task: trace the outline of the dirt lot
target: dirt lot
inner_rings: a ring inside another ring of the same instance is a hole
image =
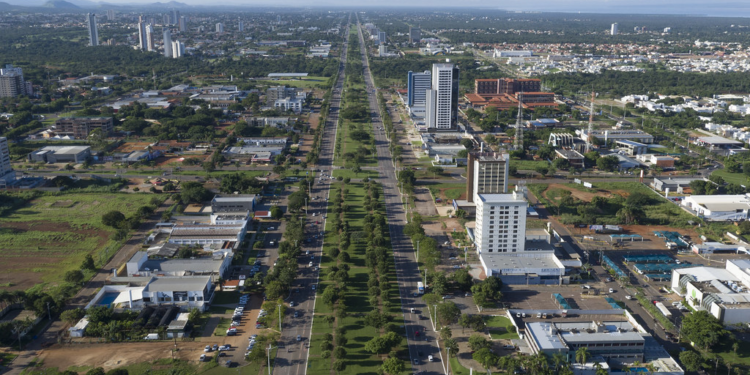
[[[573,197],[583,201],[590,202],[594,196],[598,196],[608,198],[613,198],[616,194],[626,198],[631,194],[627,191],[623,190],[612,190],[594,189],[598,191],[595,193],[581,191],[561,184],[550,184],[548,188],[545,190],[544,194],[546,198],[552,200],[547,193],[552,190],[557,189],[565,190],[570,191]]]
[[[423,216],[433,216],[438,214],[437,210],[434,203],[432,201],[432,197],[428,189],[423,187],[414,187],[415,199],[415,210]]]
[[[56,345],[41,351],[40,356],[44,361],[44,367],[63,369],[73,366],[83,366],[102,367],[106,370],[131,364],[166,358],[171,358],[174,341],[105,344],[103,343],[88,343],[89,339],[85,338],[79,344]],[[233,347],[227,353],[226,359],[244,364],[244,356],[249,336],[253,334],[265,334],[266,329],[256,330],[254,323],[257,319],[262,298],[256,295],[252,295],[248,304],[237,336],[225,336],[219,337],[211,335],[220,317],[231,317],[226,314],[213,314],[203,333],[193,341],[177,341],[178,352],[174,355],[180,359],[197,362],[205,346],[216,344],[220,345],[229,344]],[[222,306],[232,306],[227,308],[232,309],[236,304]],[[212,356],[216,352],[212,352],[207,356]]]

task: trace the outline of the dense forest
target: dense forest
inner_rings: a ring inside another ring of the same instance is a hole
[[[658,70],[641,73],[633,72],[606,71],[600,74],[577,73],[571,74],[554,74],[543,77],[543,82],[557,93],[569,92],[588,91],[593,87],[595,91],[603,93],[608,96],[617,97],[634,94],[658,93],[665,95],[686,95],[710,97],[715,94],[738,93],[745,93],[750,92],[750,75],[743,73],[684,73]]]

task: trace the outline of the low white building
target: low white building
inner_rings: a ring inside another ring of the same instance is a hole
[[[71,327],[68,329],[70,337],[74,337],[79,338],[84,336],[85,329],[86,329],[89,323],[88,316],[86,316],[80,320],[75,326]]]
[[[296,113],[300,113],[304,104],[304,98],[298,97],[292,98],[288,98],[279,99],[274,102],[274,108],[284,111],[290,110]]]
[[[740,195],[693,195],[682,200],[681,205],[691,211],[697,216],[709,221],[736,221],[748,219],[748,213],[750,210],[750,194],[744,194]]]
[[[742,259],[731,259],[726,262],[725,269],[701,266],[697,267],[674,269],[672,273],[671,287],[673,291],[684,297],[689,305],[696,310],[705,310],[718,319],[725,325],[745,324],[750,323],[750,260]]]

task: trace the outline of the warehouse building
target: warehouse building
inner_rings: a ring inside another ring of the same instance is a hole
[[[90,146],[46,146],[39,150],[33,152],[28,155],[28,160],[33,162],[56,163],[81,163],[91,156]]]

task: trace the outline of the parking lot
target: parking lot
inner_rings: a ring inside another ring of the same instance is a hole
[[[527,309],[544,310],[561,309],[553,298],[551,294],[558,293],[563,296],[573,309],[602,310],[613,309],[603,298],[609,296],[608,290],[598,283],[593,283],[592,287],[596,288],[600,291],[600,295],[582,295],[583,289],[581,285],[554,286],[531,285],[525,286],[516,285],[503,287],[503,299],[506,304],[506,307],[514,309]],[[625,297],[612,295],[612,298],[619,299]]]

